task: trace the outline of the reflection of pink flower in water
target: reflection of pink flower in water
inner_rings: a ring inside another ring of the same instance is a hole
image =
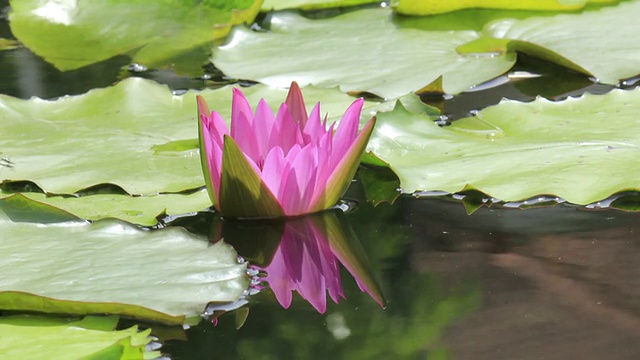
[[[293,291],[297,291],[301,297],[307,300],[319,313],[325,313],[327,305],[326,291],[334,302],[338,303],[340,297],[345,298],[341,281],[339,263],[340,261],[355,278],[361,290],[368,293],[382,306],[384,301],[377,285],[362,269],[361,258],[352,254],[343,252],[350,251],[349,246],[338,246],[339,250],[335,246],[337,239],[329,239],[318,225],[327,223],[314,221],[313,218],[303,218],[286,222],[282,239],[270,264],[264,268],[267,274],[265,278],[280,304],[287,309],[292,303]],[[325,214],[324,218],[315,217],[324,220],[333,214]],[[344,237],[344,234],[337,234],[333,233],[334,237]]]

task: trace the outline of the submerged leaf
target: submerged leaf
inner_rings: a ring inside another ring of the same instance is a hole
[[[440,127],[424,116],[408,112],[399,104],[393,112],[378,114],[378,122],[368,148],[388,164],[399,177],[404,192],[439,190],[449,192],[457,192],[469,189],[476,189],[503,201],[515,201],[546,194],[559,196],[574,204],[588,204],[605,198],[619,191],[640,189],[640,181],[636,176],[640,171],[637,159],[640,154],[640,126],[637,120],[640,109],[640,91],[615,90],[605,95],[586,95],[560,102],[550,102],[542,98],[530,103],[507,101],[480,111],[478,116],[459,120],[446,127]]]

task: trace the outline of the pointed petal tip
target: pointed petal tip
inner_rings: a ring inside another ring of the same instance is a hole
[[[308,118],[308,114],[307,114],[304,100],[303,95],[298,84],[294,81],[291,85],[288,92],[285,102],[291,114],[296,121],[296,122],[300,123],[303,128],[306,123]]]
[[[199,115],[203,115],[210,116],[210,111],[208,105],[205,100],[201,95],[196,95],[196,100],[198,105],[198,109]]]

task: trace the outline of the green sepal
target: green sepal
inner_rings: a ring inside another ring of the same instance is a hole
[[[224,139],[220,191],[219,208],[223,217],[240,218],[267,218],[284,217],[284,212],[277,199],[261,179],[231,136],[225,134]]]
[[[212,184],[211,177],[208,165],[207,156],[204,146],[203,135],[203,127],[201,117],[203,115],[200,111],[201,107],[207,113],[203,114],[210,117],[211,113],[206,102],[202,96],[199,95],[196,97],[197,101],[197,111],[198,133],[198,137],[199,151],[202,170],[208,194],[211,200],[214,207],[218,208],[217,194],[216,194]]]
[[[346,191],[354,177],[376,122],[376,118],[374,116],[360,132],[344,158],[340,162],[327,182],[325,188],[319,196],[313,200],[314,202],[310,208],[310,213],[320,211],[331,207],[335,205]]]

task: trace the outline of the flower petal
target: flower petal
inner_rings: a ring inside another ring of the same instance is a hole
[[[279,194],[283,195],[279,199],[286,215],[293,216],[306,213],[311,203],[310,202],[313,197],[316,186],[318,157],[316,144],[309,144],[303,148],[296,154],[290,153],[287,157],[287,161],[290,165],[290,169],[284,180],[284,187],[281,187]]]
[[[312,110],[305,127],[303,129],[303,138],[306,145],[313,142],[316,143],[326,132],[326,128],[322,127],[320,112],[320,103],[317,103]]]
[[[352,103],[343,115],[339,125],[334,136],[334,141],[333,156],[338,159],[342,159],[353,142],[356,136],[358,130],[360,114],[363,106],[364,100],[361,98]]]
[[[258,155],[257,163],[263,163],[270,149],[270,135],[275,127],[275,118],[273,112],[264,100],[265,99],[261,99],[258,104],[254,119],[252,131],[255,137]]]
[[[308,117],[304,100],[301,90],[296,82],[292,82],[285,103],[289,109],[292,116],[295,121],[300,124],[300,128],[304,128],[306,125]]]
[[[281,147],[285,154],[288,153],[292,146],[296,144],[303,145],[302,135],[298,124],[292,116],[286,104],[282,104],[279,109],[275,121],[275,125],[269,135],[269,147],[271,148],[277,146]]]
[[[337,203],[337,202],[347,189],[350,184],[351,180],[354,176],[375,124],[375,116],[365,126],[357,136],[355,140],[347,150],[344,156],[330,174],[323,188],[317,192],[312,200],[309,212],[314,212],[329,208]],[[333,146],[338,146],[334,141]]]
[[[257,138],[259,134],[255,131],[254,116],[251,107],[243,93],[239,90],[234,88],[233,93],[232,105],[231,136],[237,143],[240,148],[246,154],[257,164],[260,159],[260,155],[259,144]]]
[[[261,176],[261,179],[273,194],[278,194],[285,170],[285,158],[283,150],[278,145],[270,151],[265,160]]]

